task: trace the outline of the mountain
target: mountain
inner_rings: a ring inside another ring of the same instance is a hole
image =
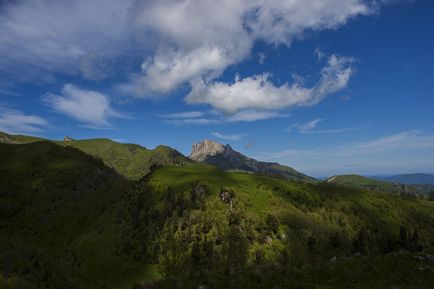
[[[434,175],[421,173],[416,173],[418,174],[404,174],[396,175],[385,177],[372,177],[376,179],[397,182],[408,185],[417,185],[424,184],[433,185],[434,187]]]
[[[331,177],[325,180],[326,183],[331,183],[345,186],[354,187],[360,189],[364,189],[381,192],[386,192],[398,194],[417,195],[419,194],[424,195],[428,195],[434,190],[434,186],[430,185],[408,185],[400,183],[374,179],[358,175],[340,175]]]
[[[317,182],[314,178],[308,176],[301,173],[290,167],[284,166],[277,163],[262,162],[248,157],[232,149],[230,145],[223,145],[211,140],[203,140],[202,142],[194,143],[189,158],[195,161],[216,166],[223,170],[241,171],[260,174],[271,175],[275,175],[283,177],[286,179],[307,182]]]
[[[223,288],[233,289],[250,288],[272,288],[280,284],[279,288],[324,288],[358,288],[431,288],[433,283],[432,260],[434,228],[433,223],[434,202],[418,198],[410,199],[391,194],[385,194],[322,183],[297,182],[263,175],[224,171],[208,164],[194,164],[187,166],[167,166],[154,169],[147,176],[137,181],[127,180],[99,159],[71,146],[60,145],[53,142],[39,141],[26,144],[0,144],[0,288],[17,289],[80,289],[102,288],[109,289],[156,288],[160,289]]]
[[[108,166],[112,167],[119,173],[129,179],[133,180],[137,180],[149,173],[152,166],[160,166],[175,165],[179,166],[191,164],[193,162],[176,150],[167,146],[161,145],[152,150],[146,148],[135,144],[124,144],[113,141],[109,139],[99,139],[77,140],[70,138],[67,141],[57,142],[62,145],[74,147],[86,153],[102,159]]]
[[[35,142],[44,140],[44,139],[36,137],[20,135],[11,135],[0,131],[0,143],[18,144]]]
[[[137,180],[149,173],[152,166],[181,165],[191,164],[193,162],[176,150],[169,147],[161,145],[152,150],[146,148],[135,144],[123,144],[107,139],[102,138],[98,139],[76,140],[68,136],[62,141],[45,140],[41,138],[17,135],[10,135],[0,131],[0,143],[20,144],[41,141],[50,141],[63,146],[69,146],[74,147],[86,153],[99,158],[103,160],[106,165],[115,169],[118,173],[131,180]]]

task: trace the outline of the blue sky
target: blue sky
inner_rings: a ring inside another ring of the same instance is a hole
[[[206,138],[229,144],[239,151],[261,160],[279,162],[314,176],[325,176],[347,173],[358,173],[366,175],[423,172],[434,173],[434,3],[430,1],[301,0],[297,1],[276,0],[190,1],[139,1],[89,0],[59,1],[0,1],[0,130],[12,133],[28,134],[57,139],[67,135],[78,139],[85,138],[106,137],[122,142],[137,143],[151,148],[164,143],[188,155],[192,142]]]

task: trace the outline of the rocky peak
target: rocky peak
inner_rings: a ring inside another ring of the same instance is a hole
[[[228,147],[221,144],[211,140],[204,140],[201,142],[195,143],[192,145],[192,149],[191,153],[189,157],[194,160],[199,162],[203,161],[209,156],[214,156],[221,153],[225,152],[226,148]]]
[[[67,136],[64,137],[64,142],[74,141],[75,140],[71,137]]]

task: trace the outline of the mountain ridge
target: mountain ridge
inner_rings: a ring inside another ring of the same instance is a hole
[[[193,162],[175,149],[164,145],[160,145],[151,150],[138,144],[124,143],[120,143],[107,138],[99,138],[78,140],[66,135],[63,140],[51,140],[33,137],[17,135],[11,135],[0,131],[0,143],[19,144],[31,143],[41,141],[48,141],[63,146],[76,148],[88,154],[101,159],[107,166],[115,169],[118,173],[127,178],[133,180],[138,180],[150,172],[152,166],[164,166],[171,165],[180,166],[190,164]]]
[[[206,139],[202,141],[193,143],[191,152],[189,158],[195,161],[216,166],[221,169],[229,171],[232,170],[236,170],[245,172],[262,174],[279,176],[286,179],[307,182],[316,182],[317,180],[298,171],[290,167],[282,165],[278,163],[264,162],[251,158],[233,149],[229,144],[223,145],[214,141]]]
[[[365,177],[360,175],[352,174],[346,175],[337,175],[330,177],[323,181],[326,183],[331,183],[361,189],[365,189],[380,192],[385,192],[398,194],[411,195],[422,195],[426,196],[430,194],[434,189],[434,185],[424,184],[415,184],[411,185],[395,182],[389,181],[382,179],[380,180],[372,178]]]
[[[425,184],[434,185],[434,174],[420,173],[414,173],[412,174],[401,174],[389,176],[372,176],[371,178],[375,179],[388,181],[397,182],[408,185]]]

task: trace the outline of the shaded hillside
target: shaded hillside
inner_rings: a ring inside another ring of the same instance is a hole
[[[234,150],[228,145],[223,145],[213,141],[205,140],[201,142],[193,144],[191,153],[189,157],[195,161],[216,166],[223,170],[228,170],[241,171],[260,174],[279,176],[289,180],[308,182],[316,182],[317,180],[301,173],[290,167],[284,166],[277,163],[262,162],[248,157]]]
[[[63,147],[50,142],[37,142],[32,144],[14,145],[0,144],[0,244],[0,275],[10,278],[14,277],[19,280],[16,288],[27,288],[26,282],[31,284],[30,288],[96,288],[100,279],[123,287],[131,277],[143,276],[146,266],[137,263],[131,257],[116,253],[122,235],[116,223],[117,212],[122,209],[123,192],[128,189],[129,184],[113,170],[104,165],[103,162],[71,147]]]
[[[152,166],[157,166],[178,165],[180,166],[192,163],[188,158],[184,156],[176,150],[169,147],[161,145],[152,150],[146,148],[135,144],[123,144],[115,142],[109,139],[91,139],[87,140],[74,140],[63,142],[59,142],[60,145],[71,146],[81,150],[89,154],[102,159],[108,166],[112,167],[122,175],[133,180],[137,180],[149,173]]]
[[[137,180],[149,173],[151,166],[182,165],[190,164],[192,162],[176,150],[169,147],[161,145],[152,150],[146,148],[135,144],[124,144],[113,141],[109,139],[99,139],[75,140],[70,137],[65,137],[65,141],[52,141],[63,146],[69,146],[74,147],[86,153],[102,159],[105,164],[115,169],[118,173],[131,180]],[[26,136],[11,135],[0,132],[0,143],[21,144],[45,140],[43,139],[34,137]]]
[[[365,177],[358,175],[340,175],[331,177],[325,180],[325,182],[337,184],[356,188],[369,190],[381,192],[386,192],[398,194],[411,195],[420,195],[427,196],[434,190],[434,186],[428,185],[405,185],[401,183],[392,182],[383,180],[379,180]]]

